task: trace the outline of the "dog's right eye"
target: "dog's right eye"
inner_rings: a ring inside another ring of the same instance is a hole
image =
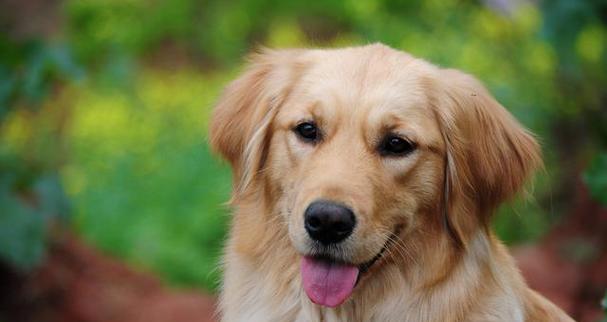
[[[318,140],[319,135],[317,126],[313,123],[309,122],[303,122],[305,123],[301,123],[294,128],[294,132],[303,140],[307,142],[314,142]]]

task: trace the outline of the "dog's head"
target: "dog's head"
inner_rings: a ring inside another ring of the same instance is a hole
[[[249,69],[226,89],[215,110],[211,126],[211,145],[232,164],[234,175],[234,201],[257,198],[270,201],[275,218],[269,220],[267,230],[288,228],[291,245],[302,256],[301,275],[305,291],[315,303],[334,307],[348,298],[360,276],[380,261],[384,252],[389,252],[392,243],[423,231],[422,238],[432,238],[438,234],[449,236],[455,247],[465,248],[470,236],[479,229],[486,229],[489,215],[500,202],[514,194],[539,162],[538,144],[474,78],[458,71],[441,69],[409,55],[380,45],[334,50],[300,50],[266,51],[253,57]]]

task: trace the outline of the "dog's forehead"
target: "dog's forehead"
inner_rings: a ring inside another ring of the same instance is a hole
[[[414,68],[407,68],[415,65],[416,59],[409,55],[384,46],[367,46],[365,47],[350,48],[338,50],[326,50],[312,51],[308,54],[310,65],[306,76],[312,81],[321,85],[336,85],[346,86],[350,89],[372,89],[380,86],[385,87],[391,83],[416,77],[418,73]]]
[[[304,113],[328,117],[344,114],[353,116],[360,115],[371,121],[381,121],[394,116],[398,116],[417,119],[432,119],[427,90],[424,80],[427,76],[424,70],[426,63],[403,53],[384,46],[372,45],[372,46],[334,50],[323,50],[311,51],[308,56],[308,67],[300,79],[293,96],[296,101],[290,114]]]

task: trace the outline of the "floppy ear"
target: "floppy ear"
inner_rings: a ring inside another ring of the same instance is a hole
[[[294,61],[299,52],[295,50],[287,50],[275,51],[265,50],[260,53],[251,56],[249,66],[243,74],[226,87],[214,109],[210,127],[210,143],[212,148],[230,162],[233,171],[235,194],[243,193],[246,189],[256,178],[258,172],[262,168],[267,151],[270,125],[279,107],[285,100],[301,69]]]
[[[440,92],[435,103],[441,129],[446,144],[445,185],[448,217],[446,222],[464,244],[468,238],[480,225],[487,228],[491,214],[502,201],[510,198],[519,191],[531,173],[541,165],[540,148],[533,135],[520,125],[506,109],[498,103],[474,77],[455,70],[440,70]]]

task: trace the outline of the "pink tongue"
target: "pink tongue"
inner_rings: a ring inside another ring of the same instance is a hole
[[[345,301],[351,294],[355,285],[359,272],[358,267],[350,265],[339,264],[327,261],[312,258],[307,256],[302,258],[301,268],[303,287],[308,296],[314,303],[325,306],[332,307],[336,307]]]

